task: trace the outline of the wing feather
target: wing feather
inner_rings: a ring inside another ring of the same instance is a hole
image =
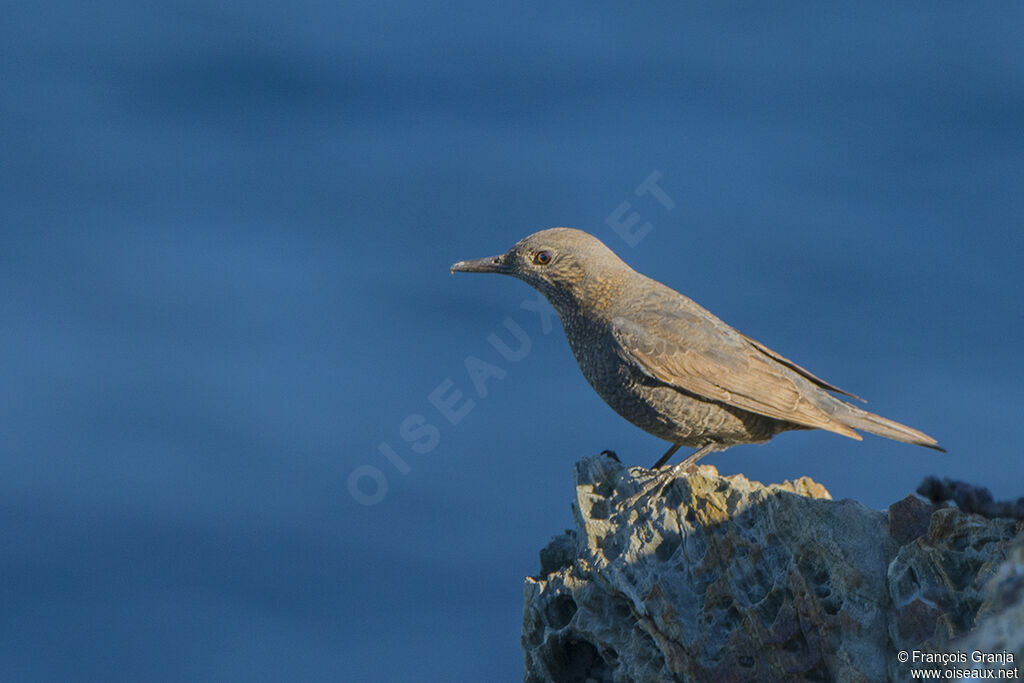
[[[842,389],[818,377],[809,371],[786,358],[780,354],[761,343],[747,336],[740,333],[743,338],[752,346],[771,358],[795,371],[818,386],[830,391],[853,398],[862,402],[866,402],[866,400],[852,393]]]
[[[654,325],[640,325],[624,317],[617,317],[612,321],[613,333],[625,356],[649,376],[691,393],[755,413],[837,433],[856,439],[861,438],[854,430],[834,420],[805,396],[791,374],[789,361],[780,364],[767,349],[749,345],[750,340],[718,320],[680,311],[679,315],[660,316]]]

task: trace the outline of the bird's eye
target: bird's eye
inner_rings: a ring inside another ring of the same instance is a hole
[[[540,265],[547,265],[551,260],[551,253],[546,250],[537,252],[534,256],[534,262]]]

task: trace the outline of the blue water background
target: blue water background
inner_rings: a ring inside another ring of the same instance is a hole
[[[768,445],[739,447],[706,462],[769,483],[808,474],[833,492],[880,509],[904,496],[928,473],[967,479],[1008,498],[1024,495],[1021,449],[1024,313],[1024,14],[1019,3],[860,3],[847,7],[814,5],[545,3],[121,2],[11,4],[0,24],[0,656],[5,680],[520,680],[521,580],[538,569],[537,551],[571,522],[572,463],[609,447],[629,464],[651,464],[665,445],[615,416],[586,385],[558,328],[545,335],[525,284],[498,277],[448,275],[453,260],[495,254],[535,229],[564,224],[590,230],[638,269],[689,295],[727,321],[828,379],[871,400],[868,407],[935,435],[948,455],[868,436],[862,443],[820,432],[784,434]],[[508,317],[530,335],[530,352],[518,362],[504,360],[486,341]],[[427,397],[447,380],[475,405],[457,425],[446,420]],[[438,445],[418,454],[398,431],[411,414],[437,427]],[[481,398],[465,370],[467,355],[501,368]],[[634,247],[608,225],[614,212],[652,226]],[[362,506],[350,492],[351,472],[380,472],[357,482],[379,504]],[[635,188],[655,171],[672,208]]]

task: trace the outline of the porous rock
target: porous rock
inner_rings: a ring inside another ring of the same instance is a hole
[[[1024,534],[1018,533],[1007,554],[1007,558],[995,571],[984,590],[984,601],[979,611],[978,626],[955,644],[960,651],[998,654],[1009,653],[1014,661],[1001,667],[988,667],[1009,669],[1015,667],[1019,670],[1016,678],[1020,678],[1019,671],[1024,660]]]
[[[1024,551],[1017,520],[992,519],[910,497],[881,512],[851,500],[834,501],[823,486],[807,478],[766,486],[739,475],[723,477],[710,465],[694,470],[629,468],[602,454],[576,464],[575,528],[553,538],[543,552],[541,573],[526,579],[522,641],[528,681],[717,681],[784,680],[853,681],[906,680],[910,669],[895,658],[900,649],[942,650],[983,631],[975,628],[979,616],[1004,619],[990,637],[1020,646],[1022,576],[1005,562],[1014,537],[1018,570]]]

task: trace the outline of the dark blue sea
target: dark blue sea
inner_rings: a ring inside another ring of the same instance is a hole
[[[618,418],[585,384],[556,321],[523,283],[494,276],[449,276],[452,261],[498,253],[531,232],[558,224],[588,229],[639,270],[689,295],[737,328],[870,402],[868,408],[935,435],[948,455],[868,436],[862,443],[821,432],[783,434],[768,445],[738,447],[704,462],[768,483],[809,475],[840,497],[884,509],[932,473],[985,485],[998,497],[1024,496],[1024,361],[1024,10],[1019,3],[712,4],[317,2],[43,2],[6,5],[0,40],[0,679],[28,681],[521,680],[522,577],[538,571],[538,550],[571,523],[572,465],[579,458],[613,448],[626,463],[651,465],[667,445]],[[492,334],[518,350],[509,360],[488,339]]]

